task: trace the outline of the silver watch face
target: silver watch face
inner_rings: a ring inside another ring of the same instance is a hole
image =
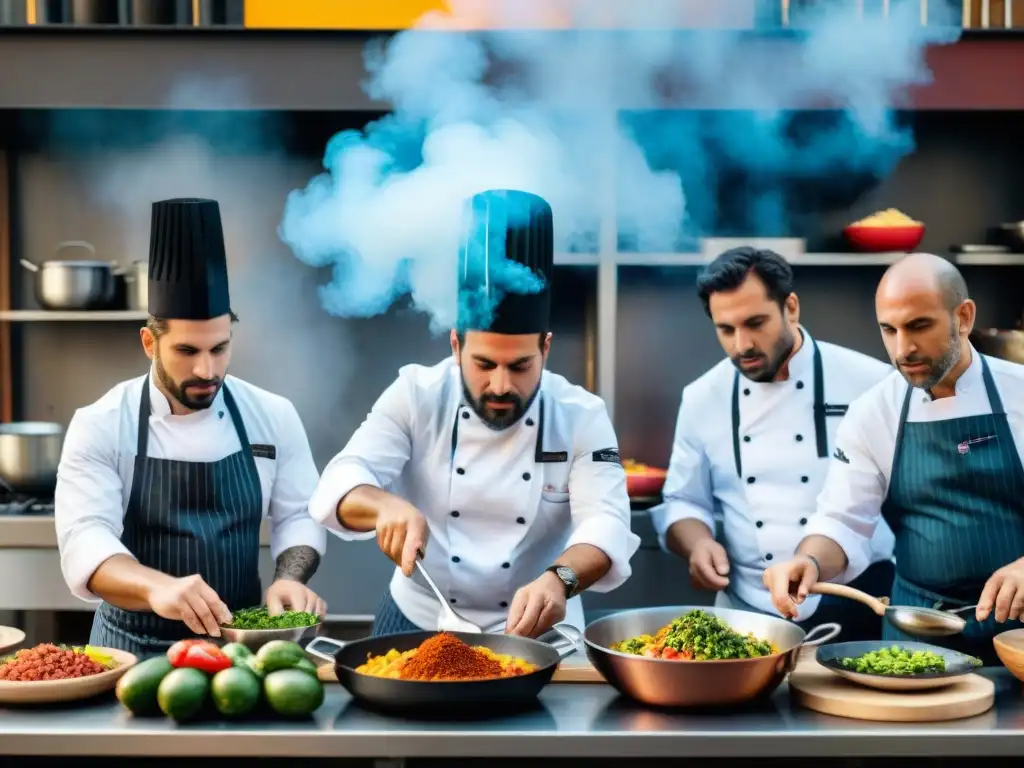
[[[577,582],[577,578],[574,572],[570,568],[563,566],[556,568],[556,575],[565,583],[567,587],[575,588]]]

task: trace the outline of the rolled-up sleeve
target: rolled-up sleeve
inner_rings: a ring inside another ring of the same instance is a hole
[[[670,527],[680,520],[692,519],[701,520],[714,534],[715,522],[713,514],[714,504],[710,464],[696,431],[693,407],[685,397],[685,392],[679,408],[670,463],[662,493],[663,502],[650,510],[651,520],[662,549],[666,549],[666,534]]]
[[[411,455],[412,441],[412,419],[411,384],[401,375],[377,400],[367,417],[353,435],[343,450],[333,458],[323,473],[308,506],[313,519],[346,540],[365,540],[375,537],[374,531],[358,532],[349,530],[340,523],[337,514],[338,504],[351,490],[363,484],[387,490],[400,475]]]
[[[569,475],[571,532],[565,549],[578,544],[589,544],[603,551],[611,561],[610,571],[588,588],[596,592],[609,592],[624,583],[631,574],[630,560],[639,547],[640,539],[631,529],[631,509],[626,487],[625,472],[618,458],[618,442],[605,407],[601,405],[585,415],[577,436],[573,462]]]
[[[293,404],[284,400],[277,421],[276,440],[280,448],[279,464],[271,493],[269,513],[271,556],[275,561],[282,552],[294,546],[308,546],[313,548],[322,556],[326,551],[326,530],[313,519],[308,510],[308,503],[317,486],[318,474],[304,426]]]
[[[830,460],[825,482],[817,500],[816,509],[808,521],[806,535],[820,535],[832,539],[844,550],[848,561],[847,569],[833,580],[847,584],[865,571],[872,561],[872,539],[881,517],[881,507],[886,494],[887,480],[871,450],[867,435],[871,433],[871,403],[861,400],[853,403],[837,430],[834,452]]]
[[[72,418],[66,431],[58,468],[55,495],[55,526],[63,576],[71,593],[86,602],[97,603],[102,600],[88,589],[89,580],[100,565],[115,554],[134,556],[120,540],[123,532],[124,506],[123,496],[124,484],[119,472],[117,456],[117,414],[106,414],[103,418],[85,414],[80,410]]]

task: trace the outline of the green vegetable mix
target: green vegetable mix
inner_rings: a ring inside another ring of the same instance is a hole
[[[698,609],[674,620],[654,637],[642,636],[625,640],[611,648],[620,652],[642,655],[648,647],[672,648],[684,657],[696,660],[716,660],[754,658],[771,655],[777,652],[770,642],[756,638],[751,634],[742,634],[733,630],[725,621],[710,613]],[[662,657],[660,653],[655,657]]]
[[[946,672],[946,662],[944,657],[932,651],[910,650],[895,645],[868,652],[856,657],[848,657],[841,659],[840,663],[843,668],[858,673],[892,676],[903,676]]]
[[[270,616],[266,606],[243,609],[233,613],[231,622],[225,626],[229,628],[243,630],[296,628],[317,625],[322,618],[315,614],[303,611],[287,611],[275,616]]]

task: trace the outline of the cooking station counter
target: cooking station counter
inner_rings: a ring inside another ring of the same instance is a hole
[[[687,715],[644,709],[621,697],[608,684],[551,684],[541,694],[538,707],[528,712],[479,721],[419,721],[381,716],[359,707],[339,685],[329,685],[326,701],[313,719],[301,722],[202,722],[180,726],[164,718],[134,719],[110,696],[86,704],[40,709],[0,708],[0,754],[12,756],[212,757],[368,758],[400,760],[422,758],[619,758],[714,757],[727,758],[900,756],[904,757],[1011,756],[1024,755],[1024,702],[1019,684],[1002,667],[982,672],[997,682],[996,706],[987,713],[964,720],[917,724],[884,724],[821,715],[792,706],[784,684],[769,701],[755,709],[718,714]]]
[[[57,540],[53,514],[9,514],[0,516],[0,549],[57,549]],[[269,529],[265,520],[260,533],[260,542],[263,547],[269,546]]]

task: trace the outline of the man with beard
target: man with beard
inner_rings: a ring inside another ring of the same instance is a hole
[[[272,615],[287,609],[325,613],[324,603],[306,585],[326,547],[326,532],[309,517],[306,504],[318,477],[304,429],[292,403],[227,374],[234,316],[230,306],[226,260],[219,209],[213,200],[173,199],[153,204],[149,273],[149,321],[141,331],[142,345],[152,364],[148,374],[117,385],[96,402],[77,411],[68,426],[59,466],[55,502],[56,526],[64,576],[73,594],[86,601],[99,602],[89,643],[146,656],[162,652],[189,632],[217,637],[233,611],[263,603],[258,565],[261,521],[269,513],[271,548],[277,571],[264,599]]]
[[[405,365],[339,455],[326,468],[310,506],[311,515],[349,541],[376,538],[380,549],[398,565],[375,618],[373,634],[437,629],[441,611],[436,597],[414,567],[417,556],[451,605],[463,616],[488,629],[503,624],[509,634],[536,637],[563,619],[582,629],[581,590],[609,591],[626,581],[640,539],[630,531],[630,507],[615,434],[602,399],[544,369],[550,348],[550,282],[553,271],[553,224],[551,207],[540,197],[521,191],[490,190],[469,200],[469,227],[459,257],[459,319],[450,336],[452,357],[432,367]]]
[[[1021,507],[1024,491],[1021,448],[1024,443],[1024,366],[980,355],[969,342],[977,310],[955,265],[931,254],[912,254],[888,269],[876,292],[876,313],[883,340],[896,371],[853,404],[840,429],[835,454],[818,506],[794,559],[767,569],[763,575],[777,608],[786,615],[797,613],[811,585],[820,580],[848,582],[864,570],[872,533],[886,521],[895,532],[896,574],[891,604],[946,609],[976,605],[962,634],[930,641],[980,658],[987,664],[998,663],[991,640],[1008,618],[1016,622],[1024,609],[1024,530]],[[898,641],[912,639],[886,622],[884,639]]]
[[[688,560],[691,579],[696,587],[717,592],[715,605],[778,615],[760,577],[772,559],[788,560],[802,537],[826,473],[830,446],[848,403],[882,379],[889,372],[886,364],[857,352],[814,339],[800,324],[800,308],[789,263],[772,251],[744,247],[729,250],[713,260],[698,280],[698,293],[727,357],[683,390],[662,504],[650,511],[663,548]],[[802,606],[797,619],[808,627],[836,620],[844,627],[844,639],[869,639],[881,636],[880,619],[867,608],[851,601],[815,596]],[[868,546],[868,569],[856,585],[872,594],[888,594],[893,579],[892,533],[882,525]],[[724,536],[721,543],[715,538],[716,518],[721,518]]]

